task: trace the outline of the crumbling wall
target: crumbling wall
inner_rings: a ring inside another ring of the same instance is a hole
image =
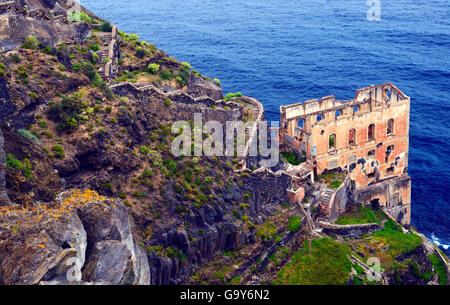
[[[394,218],[403,225],[410,225],[411,203],[411,178],[407,175],[402,175],[404,176],[397,177],[371,185],[357,188],[354,192],[354,199],[357,204],[370,205],[374,207],[381,207]]]
[[[402,175],[406,172],[408,164],[409,130],[409,107],[410,99],[392,84],[387,84],[367,87],[358,90],[354,99],[347,101],[336,100],[333,96],[328,96],[321,99],[281,107],[281,127],[282,139],[288,146],[293,147],[299,152],[306,150],[307,159],[316,161],[316,173],[320,174],[326,170],[340,169],[350,173],[351,178],[356,181],[356,186],[363,186],[389,178]]]

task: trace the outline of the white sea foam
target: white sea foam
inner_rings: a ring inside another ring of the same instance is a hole
[[[443,244],[440,240],[440,239],[435,236],[433,232],[431,235],[431,238],[432,242],[438,246],[439,246],[445,249],[446,250],[448,250],[450,246],[449,244]]]

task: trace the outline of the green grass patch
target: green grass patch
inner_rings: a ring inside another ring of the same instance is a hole
[[[310,253],[306,255],[301,251],[296,252],[292,257],[292,261],[286,265],[277,273],[277,278],[272,284],[302,285],[325,285],[346,284],[350,275],[352,264],[346,255],[350,251],[348,247],[331,239],[325,238],[317,239],[312,242],[312,248]]]
[[[433,254],[431,255],[429,255],[428,258],[431,262],[435,271],[439,278],[439,283],[440,285],[444,285],[446,284],[448,279],[446,269],[443,263],[437,255]]]
[[[298,165],[303,162],[305,162],[305,160],[298,157],[298,155],[294,153],[290,152],[281,152],[281,156],[290,164],[294,165]]]
[[[272,222],[268,220],[265,222],[260,226],[258,228],[256,232],[256,236],[262,240],[272,240],[276,234],[276,225]]]
[[[387,252],[390,256],[394,258],[406,253],[412,251],[422,244],[422,239],[417,234],[411,233],[406,234],[402,232],[401,227],[392,220],[388,219],[383,230],[376,232],[374,232],[372,236],[376,239],[382,241],[390,246],[389,250]]]
[[[337,219],[335,223],[340,225],[359,224],[370,223],[374,223],[381,224],[381,220],[385,219],[387,218],[383,211],[379,210],[375,211],[367,206],[359,206],[356,211],[353,211],[347,214],[342,215]]]
[[[297,216],[292,216],[294,217],[289,218],[289,222],[288,227],[289,231],[293,232],[294,233],[298,231],[300,229],[301,225],[301,218]]]

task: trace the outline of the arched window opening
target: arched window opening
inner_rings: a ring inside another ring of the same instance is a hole
[[[375,126],[374,124],[370,124],[368,128],[368,141],[376,140],[375,139]]]
[[[353,113],[357,113],[359,110],[359,105],[358,107],[357,105],[353,107]]]
[[[336,148],[336,136],[335,134],[331,134],[329,137],[329,149],[331,150]]]
[[[299,119],[298,122],[298,124],[297,124],[299,128],[304,128],[304,119]]]
[[[317,122],[321,121],[323,118],[322,114],[318,114],[317,117]]]
[[[393,119],[389,119],[387,125],[387,133],[388,135],[393,134],[394,130],[394,121]]]
[[[355,129],[351,129],[350,131],[349,129],[349,145],[355,145],[356,143],[356,131]]]
[[[390,90],[386,88],[383,92],[384,98],[386,101],[390,100],[391,96],[391,92]]]
[[[341,110],[337,110],[335,113],[335,117],[337,118],[338,117],[342,114],[342,111]]]

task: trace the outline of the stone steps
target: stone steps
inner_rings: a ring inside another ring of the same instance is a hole
[[[334,193],[334,191],[330,189],[326,188],[324,192],[321,197],[321,202],[325,204],[329,204],[332,196]]]

